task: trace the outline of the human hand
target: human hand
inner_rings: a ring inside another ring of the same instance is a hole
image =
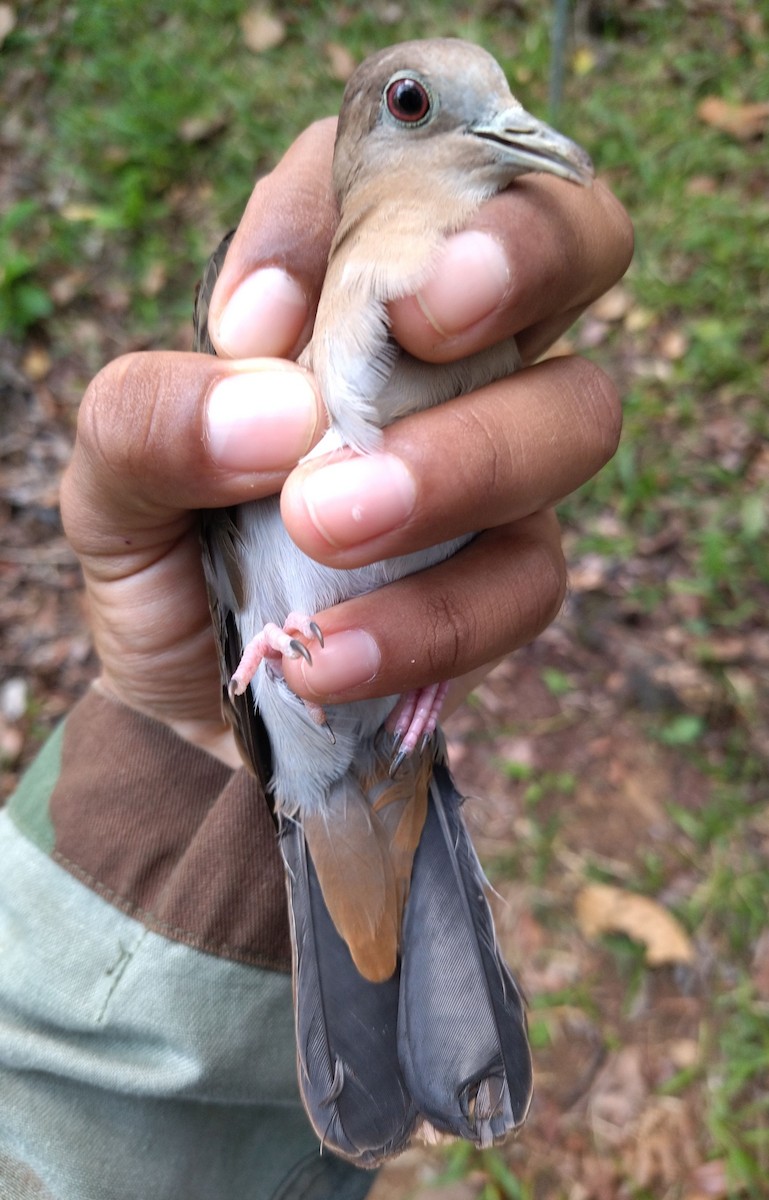
[[[327,649],[313,651],[313,665],[285,661],[287,681],[302,695],[331,702],[388,693],[463,674],[533,638],[561,605],[565,577],[557,525],[549,506],[590,477],[614,453],[620,414],[612,385],[596,367],[576,359],[552,360],[427,413],[412,416],[385,431],[384,454],[367,457],[364,468],[315,460],[290,470],[324,432],[325,415],[310,376],[289,362],[308,340],[336,215],[329,182],[334,122],[319,122],[299,138],[276,170],[256,187],[212,297],[208,323],[221,358],[160,352],[120,358],[96,377],[81,406],[76,449],[62,489],[62,512],[68,535],[83,564],[95,641],[103,665],[102,686],[231,762],[235,748],[218,715],[218,675],[199,558],[196,511],[255,499],[283,488],[283,514],[290,533],[305,551],[331,565],[350,566],[417,549],[478,528],[486,531],[447,563],[320,614]],[[537,354],[625,270],[631,247],[630,225],[622,209],[600,183],[588,192],[537,175],[484,206],[470,233],[461,234],[418,300],[408,298],[391,307],[393,329],[408,351],[432,360],[461,356],[515,334],[527,360]]]

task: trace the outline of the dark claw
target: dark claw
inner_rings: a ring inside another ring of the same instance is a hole
[[[310,666],[312,665],[312,658],[310,652],[307,647],[296,639],[291,639],[290,646],[295,652],[301,655]]]
[[[404,735],[402,731],[396,731],[392,737],[392,745],[391,749],[394,756],[397,753],[403,740]]]
[[[322,648],[324,648],[324,637],[322,631],[317,623],[313,621],[314,622],[310,622],[309,627],[314,636]]]
[[[397,773],[400,768],[410,755],[405,750],[399,750],[393,757],[389,770],[389,775],[392,779]]]
[[[425,752],[430,743],[432,739],[432,734],[426,731],[422,736],[419,746],[419,753],[421,754]]]

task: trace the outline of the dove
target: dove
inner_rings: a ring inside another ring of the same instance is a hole
[[[524,1000],[497,944],[484,875],[465,826],[462,801],[450,774],[438,722],[447,685],[442,683],[410,693],[323,707],[301,700],[284,681],[283,656],[311,658],[323,638],[315,613],[445,560],[473,535],[355,569],[332,569],[302,554],[281,522],[279,497],[206,514],[202,522],[203,559],[213,621],[221,653],[223,706],[247,766],[258,777],[273,809],[285,867],[291,926],[298,1080],[305,1108],[323,1146],[361,1167],[374,1167],[418,1139],[464,1138],[482,1148],[500,1142],[523,1123],[532,1097],[532,1073]],[[442,38],[398,44],[368,57],[350,77],[342,101],[333,160],[333,180],[340,214],[310,342],[298,361],[313,372],[329,415],[329,429],[312,453],[319,455],[344,447],[363,455],[378,449],[384,428],[399,418],[469,392],[519,369],[521,362],[514,339],[449,364],[423,364],[401,349],[390,333],[387,304],[418,291],[434,271],[445,238],[465,227],[481,204],[528,172],[546,172],[575,184],[590,185],[593,168],[584,150],[530,114],[512,96],[504,72],[489,52],[461,40]],[[226,250],[225,242],[209,264],[196,301],[196,349],[214,351],[207,330],[207,304]]]

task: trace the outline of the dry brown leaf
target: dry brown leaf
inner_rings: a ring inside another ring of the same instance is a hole
[[[356,67],[356,60],[348,49],[341,44],[329,42],[325,48],[332,78],[344,84],[349,79]]]
[[[672,361],[677,361],[683,358],[687,352],[689,345],[689,339],[683,331],[676,329],[672,329],[665,332],[660,338],[658,348],[663,357]]]
[[[748,638],[738,635],[718,635],[712,638],[697,641],[693,647],[693,653],[699,661],[706,663],[731,664],[739,662],[749,656],[750,652]]]
[[[572,67],[577,77],[589,74],[596,67],[598,60],[596,55],[592,49],[586,46],[580,46],[574,53],[572,57]]]
[[[263,6],[257,6],[250,9],[241,16],[239,23],[246,47],[254,53],[260,53],[278,46],[284,41],[286,34],[286,27],[284,22]]]
[[[67,221],[72,222],[84,222],[96,220],[100,216],[101,212],[98,206],[88,204],[72,203],[63,205],[59,211],[62,218]]]
[[[632,298],[627,289],[620,284],[613,287],[591,305],[591,313],[599,320],[609,322],[619,321],[626,315],[632,305]]]
[[[649,672],[649,676],[659,689],[673,694],[686,709],[699,714],[706,714],[718,704],[721,694],[719,682],[705,669],[693,663],[680,660],[653,664]]]
[[[653,310],[635,305],[628,312],[624,321],[624,325],[627,331],[631,333],[640,333],[652,326],[656,319],[656,315]]]
[[[705,1162],[696,1167],[692,1172],[690,1178],[694,1190],[686,1191],[684,1200],[725,1200],[729,1193],[729,1187],[725,1160],[719,1159]]]
[[[207,116],[192,116],[183,120],[178,127],[178,132],[182,141],[188,144],[203,142],[213,137],[226,127],[228,120],[227,114],[222,113]]]
[[[423,1146],[413,1147],[397,1158],[387,1162],[374,1178],[373,1185],[367,1195],[367,1200],[402,1200],[403,1196],[414,1197],[418,1200],[435,1200],[439,1193],[441,1200],[476,1200],[484,1181],[477,1178],[478,1173],[474,1172],[465,1179],[441,1186],[438,1194],[431,1180],[437,1166],[432,1164]],[[430,1182],[425,1182],[426,1175]]]
[[[595,1154],[587,1154],[581,1159],[580,1170],[580,1178],[571,1188],[568,1193],[570,1200],[617,1200],[619,1182],[618,1165],[611,1158]]]
[[[579,327],[578,342],[580,349],[590,350],[600,346],[606,339],[609,333],[609,323],[598,319],[589,312],[583,318]]]
[[[576,900],[576,918],[583,935],[592,941],[605,933],[620,932],[643,944],[646,949],[646,961],[651,967],[671,963],[693,963],[695,955],[692,943],[678,920],[659,903],[650,898],[609,885],[591,884],[580,890]]]
[[[571,592],[580,593],[596,591],[604,589],[608,586],[613,568],[611,561],[603,555],[596,553],[586,553],[570,565],[569,572],[569,584]]]
[[[685,191],[688,196],[711,196],[716,194],[719,189],[719,185],[718,181],[714,176],[702,175],[691,176],[686,185]]]
[[[82,269],[75,269],[59,275],[50,283],[49,294],[57,306],[63,306],[69,304],[76,296],[87,280],[87,272]]]
[[[749,487],[759,486],[769,481],[769,445],[763,445],[758,450],[751,462],[746,478],[746,482]]]
[[[17,764],[24,748],[24,735],[21,729],[8,725],[0,717],[0,766],[11,767]]]
[[[1,47],[6,38],[12,31],[16,24],[16,14],[14,9],[11,5],[2,3],[0,6],[0,45]]]
[[[694,1166],[697,1160],[696,1135],[691,1114],[683,1101],[675,1097],[663,1097],[652,1100],[641,1116],[636,1133],[636,1143],[632,1157],[634,1161],[632,1166],[634,1181],[643,1188],[652,1190],[656,1184],[661,1192],[666,1192]]]
[[[746,104],[735,104],[714,96],[704,98],[697,108],[697,115],[701,121],[741,141],[748,141],[763,136],[769,128],[769,102]]]
[[[38,382],[45,378],[51,370],[52,362],[50,355],[44,347],[33,345],[27,352],[22,361],[22,369],[27,377],[34,382]]]
[[[679,1071],[692,1069],[701,1059],[701,1048],[699,1042],[692,1038],[678,1038],[670,1042],[667,1047],[670,1060],[674,1068]]]
[[[140,289],[143,295],[152,297],[158,295],[165,285],[167,281],[168,270],[167,265],[159,260],[155,260],[146,270],[140,284]]]
[[[637,1121],[644,1107],[649,1089],[644,1074],[644,1053],[639,1045],[629,1044],[610,1055],[596,1077],[589,1095],[590,1120],[593,1132],[599,1143],[620,1147],[631,1139]]]

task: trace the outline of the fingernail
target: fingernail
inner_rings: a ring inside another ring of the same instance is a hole
[[[459,233],[448,240],[435,275],[428,280],[416,298],[426,318],[440,335],[450,336],[470,327],[497,309],[509,290],[511,274],[502,245],[488,234],[472,230]]]
[[[267,267],[254,272],[240,284],[227,303],[215,332],[218,345],[225,354],[235,358],[270,355],[277,356],[287,354],[295,344],[307,319],[308,308],[307,299],[298,283],[281,268]]]
[[[332,546],[345,547],[362,543],[401,526],[413,511],[416,500],[416,486],[413,478],[403,461],[389,454],[372,454],[367,456],[337,462],[312,472],[303,483],[302,493],[310,518],[318,531]]]
[[[266,368],[235,372],[221,379],[213,387],[207,400],[206,433],[209,453],[219,466],[228,470],[252,472],[289,469],[308,451],[312,443],[318,419],[318,408],[314,391],[306,375],[298,369]]]
[[[377,644],[370,634],[362,630],[350,630],[327,636],[323,650],[313,645],[312,654],[312,667],[302,661],[301,672],[308,690],[319,696],[340,693],[361,685],[375,677],[381,665],[381,653]]]

